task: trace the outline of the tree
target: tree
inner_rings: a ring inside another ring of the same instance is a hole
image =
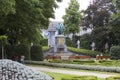
[[[1,37],[0,35],[0,42],[1,46],[2,50],[1,48],[2,54],[2,59],[6,58],[4,56],[4,45],[6,44],[7,40],[7,36],[2,35]]]
[[[81,12],[79,10],[80,6],[77,0],[70,0],[70,3],[68,8],[66,8],[66,15],[63,16],[65,29],[65,33],[68,34],[72,33],[74,36],[76,32],[77,34],[80,30],[81,14]]]
[[[114,35],[115,36],[118,43],[117,42],[117,46],[119,44],[120,46],[120,35],[119,37],[120,31],[120,1],[118,0],[114,0],[115,2],[114,3],[117,10],[117,11],[114,15],[113,13],[111,24],[110,22],[111,27],[110,30]]]
[[[40,39],[42,38],[40,32],[41,29],[43,28],[47,28],[49,23],[49,18],[54,18],[54,8],[57,8],[57,4],[56,4],[55,0],[47,0],[49,1],[41,0],[10,0],[12,1],[6,0],[6,4],[10,2],[10,6],[8,4],[7,6],[5,5],[3,4],[5,3],[0,3],[0,10],[3,9],[2,11],[7,12],[4,14],[8,14],[4,16],[0,15],[1,19],[0,17],[0,28],[1,34],[6,34],[8,37],[9,42],[12,44],[17,44],[19,42],[24,43],[22,42],[27,43],[25,42],[29,43],[33,42],[34,43],[39,43]],[[8,7],[9,6],[10,8],[10,11]],[[10,7],[11,5],[12,6],[14,7]],[[14,14],[10,13],[13,12]],[[3,5],[2,8],[1,6],[2,5]],[[57,0],[59,1],[61,0]],[[5,7],[7,8],[4,8]]]
[[[11,13],[15,13],[15,7],[14,9],[15,5],[15,0],[0,0],[0,17],[1,15],[4,16]]]
[[[103,51],[104,46],[106,42],[109,42],[109,39],[107,38],[110,38],[109,33],[110,33],[109,30],[110,26],[108,26],[110,21],[111,21],[111,18],[112,14],[116,12],[116,10],[114,4],[113,5],[112,0],[94,0],[88,7],[84,12],[83,10],[83,16],[84,14],[82,21],[82,26],[85,28],[83,29],[90,28],[92,29],[92,34],[91,32],[92,36],[92,40],[96,42],[98,44],[95,44],[99,46],[95,47],[98,49],[96,50]],[[110,43],[109,45],[111,45]]]

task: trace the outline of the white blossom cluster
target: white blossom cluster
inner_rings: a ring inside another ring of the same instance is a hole
[[[33,70],[30,68],[24,65],[17,62],[11,60],[3,59],[4,60],[0,60],[0,80],[51,80],[53,79],[49,76],[41,72],[36,72],[38,71]]]

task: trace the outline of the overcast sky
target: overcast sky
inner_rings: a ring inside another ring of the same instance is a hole
[[[49,19],[52,21],[63,21],[62,16],[65,15],[65,8],[67,8],[70,1],[71,0],[63,0],[63,2],[59,3],[58,2],[59,8],[58,7],[55,11],[55,19]],[[91,1],[93,0],[78,0],[80,5],[80,10],[86,9],[90,2]]]

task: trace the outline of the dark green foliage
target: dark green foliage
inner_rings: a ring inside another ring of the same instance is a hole
[[[15,46],[15,54],[19,56],[24,55],[26,57],[24,58],[28,60],[29,58],[29,47],[28,46],[24,44],[20,44],[20,45]]]
[[[66,38],[66,45],[70,47],[76,47],[76,43],[71,40],[70,38]]]
[[[5,44],[5,52],[7,56],[8,60],[9,59],[15,60],[15,56],[17,56],[19,59],[20,60],[21,55],[24,55],[26,60],[30,59],[29,58],[29,47],[28,46],[23,44],[17,45],[13,46],[15,45],[11,45],[7,44],[6,46]]]
[[[13,56],[15,52],[14,46],[12,45],[6,44],[4,48],[5,48],[5,52],[7,56],[8,59],[12,59]]]
[[[101,53],[99,52],[90,50],[84,49],[80,49],[71,47],[67,47],[69,51],[71,51],[78,54],[86,55],[94,57],[99,54]]]
[[[120,59],[120,46],[114,46],[112,47],[111,47],[110,51],[110,55],[111,59]]]
[[[48,39],[44,39],[40,40],[40,45],[44,46],[48,46]]]
[[[90,44],[91,46],[92,39],[92,35],[88,34],[85,34],[81,36],[80,41],[80,48],[87,49],[91,49]]]
[[[30,50],[31,56],[31,60],[36,61],[43,61],[44,58],[43,55],[42,47],[39,45],[33,45]]]

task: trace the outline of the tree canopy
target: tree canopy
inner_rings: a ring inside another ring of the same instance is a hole
[[[8,39],[11,44],[14,44],[18,42],[18,41],[21,42],[29,42],[38,43],[41,38],[41,34],[40,33],[41,29],[49,27],[48,26],[49,22],[49,18],[54,18],[54,8],[56,8],[58,7],[55,0],[46,0],[48,1],[42,0],[1,0],[0,3],[0,32],[1,30],[0,35],[4,34],[8,36]],[[60,1],[62,0],[58,0],[56,1]]]
[[[66,8],[66,14],[63,16],[65,29],[65,33],[68,34],[73,33],[74,34],[79,32],[80,30],[81,14],[80,9],[79,11],[80,6],[77,0],[70,0],[69,6],[70,7]]]

